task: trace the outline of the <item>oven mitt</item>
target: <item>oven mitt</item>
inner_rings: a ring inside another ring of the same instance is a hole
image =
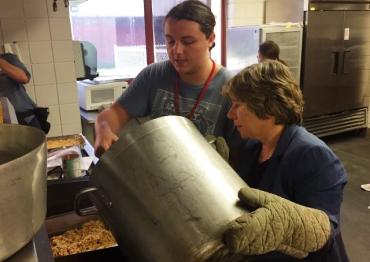
[[[216,137],[212,135],[207,135],[205,138],[212,147],[228,162],[229,158],[229,148],[224,138],[220,136],[218,137]]]
[[[239,190],[239,197],[242,202],[255,211],[241,216],[229,224],[224,234],[224,241],[231,251],[248,255],[258,255],[273,251],[277,251],[298,258],[304,258],[310,253],[320,250],[328,242],[331,232],[331,225],[328,217],[323,211],[307,207],[297,204],[273,194],[247,187]]]

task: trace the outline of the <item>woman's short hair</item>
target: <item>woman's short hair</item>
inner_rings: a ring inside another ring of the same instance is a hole
[[[205,4],[200,1],[196,0],[187,0],[173,7],[167,14],[165,20],[169,18],[173,18],[174,19],[179,20],[183,19],[193,21],[200,25],[200,29],[205,35],[208,40],[214,29],[216,22],[215,17],[212,12],[210,8]]]
[[[303,97],[300,89],[290,71],[287,67],[278,61],[271,60],[267,60],[261,63],[249,66],[240,72],[235,76],[224,86],[222,91],[223,95],[241,102],[245,103],[254,114],[261,119],[265,119],[269,116],[275,116],[275,124],[281,124],[285,125],[296,124],[301,124],[303,111]]]

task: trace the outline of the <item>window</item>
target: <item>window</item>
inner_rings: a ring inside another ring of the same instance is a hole
[[[73,40],[84,41],[90,42],[97,48],[98,71],[100,76],[107,76],[129,78],[135,77],[147,64],[147,52],[145,30],[144,3],[145,0],[132,0],[128,1],[120,0],[90,0],[76,5],[71,2],[70,12],[72,28]],[[171,8],[184,0],[151,0],[152,8],[152,15],[153,19],[152,23],[154,52],[154,62],[161,61],[168,59],[166,50],[164,33],[163,29],[164,17]],[[221,59],[221,29],[220,11],[221,7],[220,0],[201,0],[211,6],[212,10],[216,17],[216,47],[212,51],[212,56],[219,64]]]
[[[146,59],[145,33],[144,18],[144,9],[142,0],[130,0],[130,4],[122,0],[90,0],[81,4],[75,6],[71,6],[70,10],[73,39],[75,40],[91,42],[97,48],[98,71],[100,76],[105,76],[122,77],[126,78],[135,76],[147,64]]]

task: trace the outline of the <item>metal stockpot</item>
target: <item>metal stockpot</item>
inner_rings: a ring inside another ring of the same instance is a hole
[[[0,190],[1,194],[0,201],[0,262],[15,253],[29,242],[44,222],[46,214],[46,157],[47,155],[45,134],[40,130],[29,126],[1,124],[0,127]]]
[[[111,228],[123,252],[130,261],[158,261],[162,262],[185,261],[195,261],[204,252],[215,243],[221,243],[222,234],[227,223],[241,215],[245,211],[237,206],[238,198],[237,193],[240,188],[246,186],[244,182],[215,150],[207,142],[195,127],[192,122],[185,118],[177,116],[168,116],[152,120],[123,134],[117,142],[103,156],[93,171],[90,181],[93,187],[83,190],[76,198],[76,212],[81,213],[77,205],[83,194],[88,193],[106,222]]]

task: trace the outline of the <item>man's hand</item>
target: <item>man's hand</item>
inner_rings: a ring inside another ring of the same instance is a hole
[[[96,135],[94,147],[96,156],[99,157],[106,151],[110,148],[112,144],[118,140],[118,136],[113,132],[107,122],[103,122],[99,124],[99,125],[96,129]]]
[[[117,102],[99,114],[95,122],[95,136],[96,134],[94,146],[95,150],[95,154],[98,158],[106,151],[109,149],[112,144],[118,140],[118,136],[117,135],[122,127],[129,121],[131,117],[127,111],[121,106]]]
[[[225,243],[233,252],[248,255],[258,255],[267,253],[273,251],[279,251],[285,254],[298,258],[304,258],[310,253],[320,250],[329,240],[331,232],[331,225],[328,217],[323,211],[303,206],[280,197],[260,190],[249,188],[240,189],[239,194],[240,200],[256,211],[244,215],[231,222],[224,234],[224,239]]]
[[[209,144],[224,158],[227,163],[229,159],[229,148],[226,141],[223,137],[219,136],[220,137],[216,137],[212,135],[208,135],[205,137]]]

